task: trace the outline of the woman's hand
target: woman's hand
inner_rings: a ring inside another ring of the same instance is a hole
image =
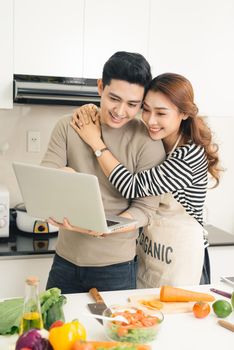
[[[103,142],[101,138],[100,118],[97,106],[92,104],[88,104],[76,109],[72,117],[72,120],[70,124],[72,127],[87,144],[94,150],[98,149],[103,147]]]
[[[95,237],[99,238],[103,238],[105,235],[102,233],[86,229],[81,228],[76,226],[72,226],[67,218],[64,218],[62,223],[56,221],[52,218],[50,217],[47,221],[47,222],[56,227],[60,229],[61,228],[71,231],[89,235]]]

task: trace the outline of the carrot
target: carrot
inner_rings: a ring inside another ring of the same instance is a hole
[[[196,292],[170,286],[162,286],[160,292],[160,301],[167,302],[179,302],[200,301],[206,301],[211,302],[215,300],[215,299],[212,295],[205,293]]]
[[[101,341],[77,341],[73,344],[72,349],[73,350],[86,350],[99,348],[103,348],[107,350],[112,348],[115,346],[121,346],[126,345],[126,349],[128,346],[129,348],[134,345],[137,349],[138,350],[151,350],[151,348],[149,345],[137,344],[125,343],[121,342]]]

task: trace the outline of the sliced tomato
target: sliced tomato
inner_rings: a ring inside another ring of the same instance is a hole
[[[135,314],[128,311],[122,312],[117,312],[112,315],[112,316],[116,316],[120,315],[125,317],[128,321],[128,324],[122,323],[121,324],[121,328],[123,327],[126,329],[136,328],[147,327],[153,326],[159,322],[159,319],[156,317],[151,315],[147,315],[141,310],[136,310]],[[120,323],[117,321],[113,321],[114,324],[119,325]]]
[[[117,333],[119,337],[123,337],[123,336],[127,335],[128,331],[128,329],[126,327],[122,326],[120,326],[117,331]]]

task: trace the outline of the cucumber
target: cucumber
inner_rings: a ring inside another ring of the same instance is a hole
[[[58,320],[65,322],[65,318],[63,310],[63,306],[66,302],[66,297],[62,295],[59,298],[59,300],[51,306],[47,312],[46,319],[44,323],[44,328],[46,328],[48,330],[53,323]]]

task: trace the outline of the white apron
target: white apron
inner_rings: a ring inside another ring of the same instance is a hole
[[[163,285],[198,285],[201,279],[204,257],[204,250],[203,227],[192,217],[187,213],[180,203],[175,200],[171,193],[161,196],[160,206],[151,223],[141,234],[138,240],[137,249],[137,254],[139,257],[139,262],[137,284],[137,288],[154,288]]]
[[[204,259],[204,229],[193,217],[189,215],[181,204],[175,199],[171,193],[161,195],[159,208],[155,214],[151,224],[146,227],[139,237],[137,247],[137,253],[139,260],[137,283],[137,288],[154,288],[163,285],[198,285],[201,278]],[[181,137],[179,137],[168,157],[170,157],[172,153],[179,143]]]

